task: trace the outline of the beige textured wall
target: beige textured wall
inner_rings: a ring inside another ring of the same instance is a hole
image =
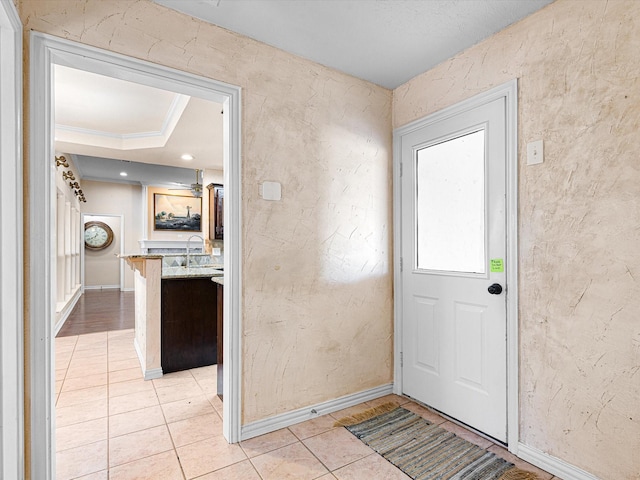
[[[514,78],[519,77],[519,128],[520,368],[521,441],[605,479],[640,479],[640,295],[640,121],[640,2],[633,0],[561,0],[394,90],[394,128]],[[543,138],[545,158],[543,165],[525,166],[526,143]]]
[[[242,86],[242,210],[243,305],[242,358],[243,424],[392,382],[391,174],[391,92],[146,1],[21,0],[20,13],[26,28],[55,35]],[[259,199],[259,184],[267,179],[282,182],[283,199],[278,203]]]

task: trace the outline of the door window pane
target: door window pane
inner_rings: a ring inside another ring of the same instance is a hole
[[[485,273],[485,131],[482,130],[421,149],[416,154],[416,198],[417,265],[418,269],[478,273]]]

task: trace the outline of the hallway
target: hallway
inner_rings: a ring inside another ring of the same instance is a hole
[[[66,336],[134,328],[134,292],[123,292],[113,289],[108,290],[87,290],[80,298],[56,337],[62,337]]]

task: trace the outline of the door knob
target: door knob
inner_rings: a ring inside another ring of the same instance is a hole
[[[488,292],[491,294],[495,295],[499,295],[503,290],[502,286],[499,284],[495,283],[488,287]]]

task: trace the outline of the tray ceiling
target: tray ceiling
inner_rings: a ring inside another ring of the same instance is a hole
[[[95,161],[90,162],[92,170],[85,172],[94,179],[101,174],[105,180],[124,181],[120,176],[121,160],[172,167],[182,167],[190,170],[185,173],[190,180],[194,169],[223,169],[222,105],[217,103],[97,74],[57,65],[54,72],[54,85],[55,145],[56,151],[74,155],[81,163],[83,158],[106,159],[102,167],[94,171]],[[149,184],[166,183],[164,177],[156,182],[151,168],[148,176]],[[180,156],[187,153],[193,156],[193,160],[185,161]]]

